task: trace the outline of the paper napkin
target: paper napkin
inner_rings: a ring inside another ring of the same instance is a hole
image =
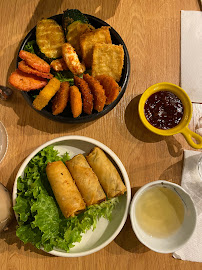
[[[174,258],[190,261],[198,262],[202,262],[202,179],[199,174],[198,165],[199,159],[202,158],[202,153],[196,151],[184,150],[184,164],[182,174],[182,178],[181,185],[187,192],[191,197],[194,202],[197,212],[197,223],[196,228],[191,238],[180,250],[176,251],[173,255]],[[202,162],[201,165],[202,167]]]
[[[181,14],[181,87],[186,91],[190,98],[192,102],[202,103],[202,11],[183,11],[182,9]]]

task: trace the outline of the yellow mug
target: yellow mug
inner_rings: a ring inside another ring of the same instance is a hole
[[[189,129],[188,126],[192,116],[192,104],[189,97],[185,91],[180,87],[174,84],[164,82],[162,83],[158,83],[149,87],[142,95],[140,99],[138,109],[140,118],[142,122],[145,126],[147,128],[151,131],[159,135],[166,136],[170,136],[178,133],[182,133],[190,146],[197,149],[201,149],[202,147],[202,137]],[[164,130],[156,128],[150,124],[147,120],[145,116],[144,109],[145,103],[150,96],[155,93],[161,91],[169,91],[175,94],[181,101],[183,105],[184,109],[184,111],[182,119],[178,125],[172,128]],[[196,143],[191,139],[193,138],[199,143]]]

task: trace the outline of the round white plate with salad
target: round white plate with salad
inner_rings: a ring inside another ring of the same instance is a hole
[[[98,141],[84,136],[62,136],[47,142],[39,147],[28,156],[20,167],[15,180],[13,191],[13,202],[15,214],[18,222],[17,235],[24,243],[31,243],[36,247],[56,256],[69,257],[78,257],[88,255],[98,251],[108,245],[119,233],[126,222],[131,196],[130,182],[126,171],[122,163],[115,153],[105,145]],[[89,206],[82,212],[72,217],[65,218],[61,211],[46,175],[46,164],[59,160],[65,162],[80,154],[85,156],[89,154],[95,146],[102,150],[118,172],[125,186],[124,194],[105,200],[100,203]]]

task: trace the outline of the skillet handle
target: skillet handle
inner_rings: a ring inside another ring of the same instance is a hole
[[[202,137],[189,129],[188,127],[185,127],[181,132],[184,136],[190,146],[196,149],[201,149],[202,147]],[[194,142],[192,138],[193,138],[198,142],[196,143]]]

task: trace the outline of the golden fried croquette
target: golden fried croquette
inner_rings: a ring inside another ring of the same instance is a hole
[[[71,86],[70,89],[70,102],[72,113],[74,118],[77,118],[82,112],[82,101],[81,94],[77,86]]]
[[[105,75],[100,75],[95,77],[100,83],[103,87],[105,91],[106,99],[106,105],[108,105],[112,103],[117,97],[121,88],[118,84],[111,76]]]
[[[38,110],[42,110],[48,103],[50,100],[56,93],[59,90],[60,86],[60,81],[56,78],[55,77],[51,79],[46,86],[42,89],[33,102],[33,107]]]
[[[124,59],[124,51],[122,46],[121,45],[107,44],[96,44],[94,47],[93,53],[92,74],[95,77],[99,75],[108,75],[112,77],[118,82],[120,81],[121,76],[123,67]]]
[[[94,105],[94,109],[98,111],[98,112],[102,111],[106,102],[106,97],[105,92],[101,84],[100,84],[98,80],[88,74],[84,74],[83,77],[84,79],[88,84],[90,88],[92,95],[93,93]]]
[[[69,82],[62,82],[60,86],[60,88],[57,92],[52,102],[52,111],[53,115],[57,115],[63,112],[66,106],[69,99]]]
[[[72,73],[76,75],[82,74],[85,70],[85,66],[81,63],[80,62],[80,61],[77,54],[74,49],[70,43],[64,43],[62,47],[62,52],[63,58],[67,66]]]
[[[93,109],[93,96],[91,92],[87,82],[83,79],[76,76],[74,78],[74,82],[75,84],[79,89],[81,93],[83,102],[83,111],[87,114],[91,114]]]
[[[58,24],[55,20],[51,19],[42,19],[37,23],[36,30],[36,40],[37,44],[39,47],[41,52],[45,54],[48,58],[57,58],[61,57],[62,53],[62,45],[65,41],[64,32],[61,25]]]
[[[50,71],[50,65],[42,59],[35,54],[31,53],[27,51],[21,50],[19,53],[19,57],[24,60],[25,60],[26,63],[33,68],[39,71],[49,73]]]
[[[43,88],[47,83],[48,82],[45,78],[41,78],[32,74],[29,74],[25,73],[18,69],[16,69],[10,76],[8,80],[11,85],[17,89],[23,91],[27,91],[39,89]]]
[[[83,35],[80,36],[80,48],[81,46],[82,57],[87,68],[90,68],[92,65],[93,53],[93,49],[95,45],[95,44],[100,43],[104,44],[105,43],[110,44],[112,43],[109,28],[111,27],[106,26],[102,26],[104,27],[99,28],[83,34]]]
[[[31,66],[27,65],[25,61],[23,59],[20,63],[19,61],[18,67],[20,70],[24,72],[29,74],[33,74],[39,77],[50,79],[54,77],[53,76],[51,73],[48,73],[42,72],[32,68]]]
[[[80,37],[81,35],[94,29],[95,28],[91,25],[86,23],[83,23],[79,21],[74,21],[74,22],[70,24],[67,28],[67,33],[66,38],[68,43],[70,43],[75,49],[76,53],[80,56],[81,56],[80,39]]]
[[[63,58],[61,58],[59,59],[53,60],[50,65],[51,68],[58,72],[59,71],[68,70],[68,68]]]

